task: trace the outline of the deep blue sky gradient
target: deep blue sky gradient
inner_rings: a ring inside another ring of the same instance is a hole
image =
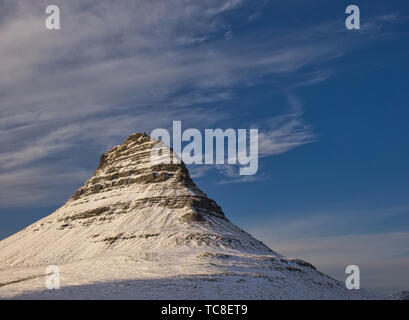
[[[345,7],[352,2],[338,1],[276,1],[251,3],[226,14],[234,42],[225,41],[222,33],[213,39],[216,46],[232,52],[261,51],[265,48],[306,43],[335,47],[331,58],[315,61],[289,74],[262,74],[249,80],[251,84],[233,88],[234,95],[230,99],[210,103],[206,106],[228,115],[227,119],[217,124],[224,128],[239,128],[263,122],[267,118],[278,116],[290,108],[288,94],[297,99],[303,120],[311,129],[315,136],[314,141],[284,153],[260,159],[260,170],[254,182],[231,183],[216,170],[194,180],[206,193],[220,204],[230,219],[244,229],[249,228],[275,249],[274,245],[263,233],[257,234],[257,225],[267,225],[272,220],[296,221],[322,215],[335,221],[328,228],[306,229],[307,237],[329,237],[355,235],[369,235],[389,233],[409,234],[409,1],[353,1],[361,8],[361,24],[376,23],[359,31],[345,31]],[[12,234],[58,208],[84,182],[67,183],[61,182],[58,186],[63,196],[29,206],[25,204],[0,208],[0,239]],[[75,140],[68,157],[64,154],[64,161],[72,167],[82,168],[91,175],[97,164],[102,149]],[[409,289],[407,276],[400,286],[387,287],[368,280],[367,287],[388,291]],[[316,72],[324,72],[325,79],[310,85],[298,85],[304,79],[308,80]],[[38,162],[55,166],[61,161],[60,155],[56,154]],[[253,23],[243,22],[252,10],[259,13]],[[134,106],[130,104],[122,109],[113,109],[112,114],[126,113]],[[408,248],[403,247],[396,255],[402,258],[409,258]],[[323,269],[339,277],[345,265],[335,269]],[[381,15],[396,14],[393,20],[375,20]],[[155,130],[147,124],[145,128],[134,128],[134,132]],[[127,135],[123,135],[111,144],[121,144]],[[286,36],[299,34],[299,40],[292,38],[287,43]],[[182,96],[189,92],[189,88],[182,89],[176,94]],[[135,113],[129,112],[130,116],[139,116]],[[37,188],[34,180],[31,188]],[[340,55],[334,58],[338,49]],[[308,35],[302,32],[309,29]]]

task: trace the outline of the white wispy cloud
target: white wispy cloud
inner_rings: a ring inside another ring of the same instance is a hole
[[[268,130],[259,133],[259,152],[260,156],[265,157],[284,153],[295,148],[312,142],[316,139],[316,135],[312,131],[311,127],[305,124],[298,115],[289,114],[279,117],[269,119],[270,124]]]
[[[16,170],[11,170],[0,174],[0,184],[2,187],[2,191],[0,194],[0,209],[3,209],[17,206],[22,207],[26,206],[30,207],[43,206],[48,206],[63,203],[74,190],[80,186],[80,181],[85,181],[89,176],[89,172],[83,169],[79,169],[75,167],[67,167],[63,170],[61,167],[39,166],[35,166]]]
[[[250,35],[224,38],[231,29],[226,13],[244,9],[248,0],[212,0],[200,2],[191,0],[155,1],[95,1],[91,0],[53,1],[60,7],[62,30],[50,31],[44,27],[46,1],[6,1],[1,2],[2,10],[0,34],[0,75],[0,170],[23,169],[54,156],[68,154],[74,146],[85,142],[103,152],[111,145],[118,144],[131,133],[137,131],[149,131],[158,127],[170,128],[172,120],[182,120],[187,127],[211,127],[231,118],[231,114],[217,107],[217,103],[235,99],[235,89],[256,84],[265,76],[276,77],[281,87],[301,85],[323,78],[322,67],[317,61],[329,61],[343,53],[336,41],[317,39],[304,29],[300,39],[300,31],[259,43]],[[276,119],[261,129],[260,148],[263,156],[278,154],[309,142],[313,139],[311,131],[300,116],[294,117],[284,116],[279,124]],[[316,70],[309,76],[291,77],[294,73],[307,66]],[[258,12],[247,12],[244,18]],[[241,128],[251,124],[240,124]]]

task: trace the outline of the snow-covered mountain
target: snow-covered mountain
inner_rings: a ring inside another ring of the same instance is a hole
[[[138,133],[130,136],[122,145],[115,147],[103,155],[95,173],[63,206],[50,215],[8,238],[0,242],[0,298],[76,298],[200,299],[357,299],[378,297],[360,290],[347,290],[344,284],[318,271],[310,264],[302,260],[285,258],[230,222],[216,202],[208,198],[193,182],[184,164],[162,164],[159,158],[151,159],[151,149],[157,142],[145,134]],[[61,281],[61,290],[45,290],[45,268],[50,265],[59,266]]]

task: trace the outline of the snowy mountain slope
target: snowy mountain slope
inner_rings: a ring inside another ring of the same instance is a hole
[[[160,156],[152,160],[150,156],[152,147],[157,143],[145,134],[133,134],[121,145],[115,147],[103,155],[95,173],[64,205],[52,214],[10,237],[0,242],[0,297],[39,298],[64,298],[209,299],[354,299],[377,298],[377,296],[361,291],[351,291],[346,289],[344,284],[333,279],[318,271],[310,264],[300,260],[286,259],[231,223],[216,202],[208,198],[192,181],[184,164],[162,164]],[[45,268],[49,265],[56,265],[60,268],[62,289],[45,292]]]

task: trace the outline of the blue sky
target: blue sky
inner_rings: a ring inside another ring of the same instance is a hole
[[[150,132],[157,127],[171,128],[173,120],[182,120],[182,128],[259,128],[261,156],[258,175],[250,178],[237,176],[237,171],[226,167],[196,166],[190,168],[197,184],[221,205],[229,218],[282,254],[308,260],[325,272],[343,280],[346,265],[356,264],[361,267],[362,286],[386,292],[409,289],[409,131],[407,127],[409,112],[409,3],[405,1],[247,1],[243,0],[177,1],[120,1],[53,1],[60,7],[62,30],[50,31],[44,28],[44,10],[48,1],[6,1],[0,3],[0,238],[6,237],[56,209],[93,173],[101,153],[122,142],[133,132]],[[361,30],[345,29],[345,8],[350,4],[359,5],[361,12]]]

